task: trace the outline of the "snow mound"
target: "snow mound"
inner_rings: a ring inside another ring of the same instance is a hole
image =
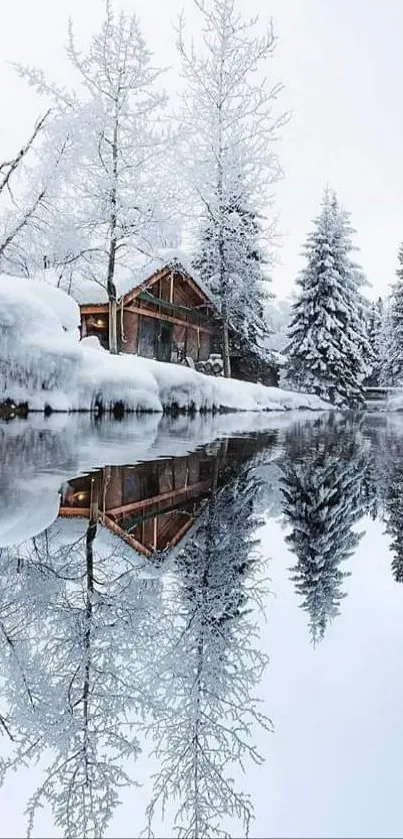
[[[47,404],[51,404],[53,408],[68,409],[69,403],[68,391],[73,386],[81,354],[77,325],[78,308],[72,299],[60,290],[48,288],[43,284],[27,279],[0,275],[0,399],[8,397],[20,402],[28,401],[31,407],[43,408]]]
[[[58,516],[60,501],[60,478],[53,476],[39,476],[35,478],[31,476],[23,481],[13,483],[8,486],[8,493],[0,493],[0,548],[20,544],[46,529]]]
[[[65,331],[73,332],[80,329],[80,310],[75,300],[65,291],[58,287],[61,281],[57,273],[52,271],[53,282],[45,281],[46,275],[50,272],[48,271],[39,272],[32,278],[27,279],[23,278],[12,278],[13,282],[17,283],[22,290],[25,287],[30,294],[34,294],[37,298],[49,306],[58,317],[62,326]],[[2,278],[0,274],[0,283]]]
[[[100,347],[96,350],[93,346],[81,345],[82,358],[76,395],[71,406],[72,410],[92,410],[97,407],[104,410],[109,410],[119,403],[128,411],[162,411],[162,405],[159,396],[157,383],[148,368],[147,364],[141,364],[144,360],[128,355],[114,356]]]

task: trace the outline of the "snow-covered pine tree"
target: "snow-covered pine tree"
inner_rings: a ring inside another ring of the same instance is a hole
[[[262,245],[262,224],[257,214],[248,208],[240,188],[239,193],[230,195],[223,206],[223,256],[228,285],[228,311],[230,324],[234,331],[230,335],[229,341],[232,349],[232,343],[238,341],[242,348],[250,348],[259,354],[264,353],[264,346],[270,332],[268,319],[265,315],[265,308],[269,299],[274,296],[269,293],[267,270],[269,259]],[[206,212],[198,250],[193,260],[193,265],[203,283],[217,300],[221,300],[220,280],[218,270],[220,259],[220,230]]]
[[[388,383],[394,386],[403,384],[403,244],[399,247],[398,258],[399,266],[396,272],[397,276],[397,280],[393,286],[390,300],[389,323],[389,336],[388,359],[387,363],[386,376]]]
[[[403,447],[401,435],[388,434],[383,430],[383,458],[382,471],[379,476],[383,483],[384,518],[386,522],[386,532],[390,537],[390,549],[393,555],[391,566],[393,576],[396,582],[403,583]]]
[[[319,217],[315,219],[313,231],[309,234],[304,250],[307,262],[297,281],[301,289],[297,300],[293,305],[289,333],[287,378],[294,387],[313,392],[337,405],[353,408],[363,406],[363,386],[369,349],[365,333],[365,313],[368,306],[359,289],[363,282],[362,273],[350,257],[353,249],[351,229],[348,214],[340,208],[334,192],[325,190]]]
[[[284,498],[283,514],[291,529],[285,540],[297,557],[297,563],[291,570],[291,578],[302,601],[301,606],[308,614],[311,640],[315,644],[323,639],[328,624],[340,614],[340,604],[345,595],[342,589],[343,581],[350,573],[341,570],[342,563],[352,555],[362,537],[352,529],[365,510],[365,503],[362,482],[366,461],[366,446],[359,431],[344,423],[325,425],[319,423],[315,429],[309,424],[298,426],[286,434],[286,456],[283,463],[282,491]]]
[[[59,194],[59,211],[64,218],[74,219],[74,227],[85,232],[89,241],[88,246],[75,262],[76,267],[87,272],[89,278],[106,289],[110,307],[110,351],[117,352],[116,300],[118,294],[116,284],[117,265],[140,250],[149,254],[159,212],[159,204],[156,191],[159,180],[156,171],[164,145],[163,137],[158,127],[165,96],[156,85],[160,72],[151,65],[151,57],[135,14],[129,17],[122,11],[115,17],[111,0],[105,0],[105,16],[100,32],[94,36],[86,53],[82,54],[77,50],[71,22],[69,29],[67,55],[81,82],[80,88],[70,93],[46,81],[42,72],[20,67],[19,71],[39,92],[51,99],[55,137],[65,134],[69,139],[68,169],[65,187]]]
[[[202,42],[198,51],[192,42],[188,49],[185,43],[182,23],[179,28],[179,47],[184,77],[187,83],[183,98],[178,148],[182,171],[194,222],[192,232],[200,240],[200,250],[195,260],[202,268],[205,282],[217,295],[223,321],[223,350],[225,375],[230,376],[229,326],[235,320],[242,325],[242,335],[251,333],[253,341],[262,327],[262,305],[264,298],[265,278],[262,243],[273,245],[272,224],[259,231],[264,209],[270,204],[272,184],[281,175],[273,144],[285,119],[273,117],[273,106],[281,88],[278,84],[269,90],[265,79],[256,80],[256,73],[264,69],[276,46],[271,24],[261,37],[256,30],[257,19],[245,20],[237,10],[235,0],[193,0],[201,16]]]
[[[366,386],[378,387],[381,385],[382,375],[383,354],[382,345],[383,322],[384,318],[384,304],[382,298],[378,297],[379,298],[370,305],[367,327],[367,336],[370,349],[370,357],[369,372],[365,380]]]
[[[382,320],[379,343],[380,351],[380,382],[381,386],[389,386],[393,384],[391,372],[390,361],[392,338],[392,298],[390,294],[384,298],[383,305]]]

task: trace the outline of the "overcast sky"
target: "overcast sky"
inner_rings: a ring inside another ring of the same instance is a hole
[[[301,264],[300,249],[318,205],[323,187],[327,182],[337,190],[341,201],[351,212],[361,253],[359,258],[372,285],[371,296],[386,292],[394,278],[397,248],[403,237],[402,199],[403,193],[402,139],[403,107],[400,82],[403,75],[403,52],[400,44],[403,27],[403,0],[387,0],[382,4],[373,0],[238,0],[247,12],[258,10],[263,24],[269,15],[273,15],[279,40],[276,55],[270,66],[273,82],[282,81],[286,87],[280,104],[282,109],[292,109],[294,115],[286,128],[279,150],[286,177],[277,188],[277,207],[284,239],[280,264],[273,272],[273,286],[277,295],[282,298],[289,293]],[[67,18],[71,15],[83,45],[97,26],[102,14],[102,0],[3,0],[0,36],[0,159],[15,148],[27,134],[36,115],[43,110],[43,104],[7,63],[13,61],[40,66],[60,82],[69,83],[71,75],[64,53]],[[176,58],[172,23],[181,8],[192,19],[192,0],[122,0],[120,5],[137,12],[143,22],[143,30],[159,64],[175,67]],[[170,86],[176,86],[174,68],[170,76]]]

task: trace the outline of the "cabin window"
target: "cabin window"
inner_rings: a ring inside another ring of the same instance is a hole
[[[90,480],[88,476],[83,476],[63,485],[62,490],[62,501],[61,505],[65,507],[84,508],[89,507],[90,501]]]
[[[138,354],[144,357],[151,358],[155,358],[156,330],[156,322],[153,318],[142,316],[140,316],[139,331],[139,337]]]
[[[156,497],[161,493],[159,480],[160,462],[154,463],[139,464],[135,467],[126,467],[124,471],[122,491],[123,504],[129,504],[144,501],[150,498]]]

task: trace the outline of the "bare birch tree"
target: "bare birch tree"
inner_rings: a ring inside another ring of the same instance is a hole
[[[72,22],[69,26],[67,56],[80,77],[80,89],[70,93],[47,82],[40,71],[24,68],[18,70],[38,91],[51,98],[57,117],[57,131],[64,125],[73,138],[70,170],[64,196],[65,200],[72,209],[76,227],[87,237],[90,247],[84,248],[81,261],[74,256],[75,266],[86,270],[88,276],[105,289],[109,303],[110,351],[118,352],[116,311],[118,294],[116,282],[117,265],[131,249],[150,252],[150,239],[157,223],[156,170],[159,155],[163,148],[163,134],[159,120],[166,96],[156,85],[161,71],[152,66],[150,53],[141,32],[136,15],[128,17],[123,11],[115,16],[110,0],[106,0],[104,20],[100,32],[94,36],[87,51],[83,54],[77,49]]]
[[[38,212],[45,202],[47,194],[47,186],[44,179],[40,179],[28,197],[24,195],[24,201],[16,198],[14,187],[14,179],[22,173],[26,164],[26,160],[42,132],[50,114],[49,109],[42,117],[38,119],[30,136],[15,156],[3,161],[0,165],[0,197],[2,214],[0,236],[0,268],[3,268],[6,259],[10,256],[10,252],[27,228],[36,227]]]
[[[253,259],[250,252],[257,249],[255,217],[268,209],[272,184],[281,175],[274,145],[286,116],[274,117],[274,106],[281,90],[281,84],[269,86],[264,75],[259,79],[259,72],[265,73],[268,60],[273,56],[276,40],[271,21],[263,35],[258,35],[258,18],[245,20],[237,9],[235,0],[193,0],[201,16],[202,41],[199,49],[186,43],[183,20],[179,24],[178,45],[186,87],[183,96],[181,133],[182,163],[189,186],[193,209],[197,214],[199,239],[207,230],[210,243],[209,276],[202,277],[218,295],[223,323],[223,350],[225,375],[230,376],[229,326],[236,312],[248,320],[259,319],[261,313],[254,309],[266,292],[263,278],[252,271]],[[271,239],[272,225],[266,221],[265,230],[261,230],[261,239]],[[250,282],[249,305],[241,305],[248,297],[243,287]],[[260,289],[260,294],[254,293],[253,279]],[[251,242],[246,244],[244,235],[250,235]]]

